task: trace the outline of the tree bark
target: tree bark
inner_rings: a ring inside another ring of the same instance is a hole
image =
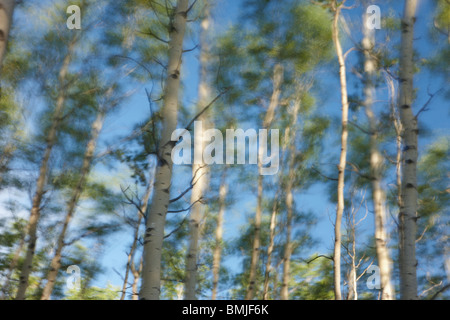
[[[335,46],[339,64],[339,70],[342,112],[341,127],[341,148],[340,159],[338,169],[339,173],[338,175],[337,200],[338,198],[335,225],[335,237],[333,261],[334,261],[334,291],[336,300],[342,300],[341,287],[341,225],[344,208],[344,186],[347,150],[348,128],[348,99],[345,60],[339,37],[339,29],[338,22],[342,7],[341,6],[336,6],[336,1],[333,2],[334,17],[332,29],[332,35]]]
[[[74,47],[76,41],[72,41],[69,45],[68,50],[59,73],[58,80],[60,86],[57,99],[56,106],[54,111],[52,123],[47,138],[47,144],[41,164],[39,174],[36,185],[36,190],[33,198],[31,212],[27,228],[28,232],[28,243],[25,257],[21,272],[16,300],[24,300],[28,284],[29,276],[32,270],[32,264],[36,246],[37,238],[37,227],[40,216],[41,202],[44,194],[49,161],[51,153],[57,139],[57,133],[61,124],[66,96],[66,83],[65,83],[69,65],[71,61]]]
[[[204,216],[205,206],[202,200],[209,184],[209,167],[203,163],[203,153],[206,143],[203,133],[210,125],[209,118],[206,113],[201,113],[197,120],[202,122],[201,126],[202,130],[196,130],[194,138],[194,163],[192,166],[192,174],[193,178],[198,177],[194,183],[191,194],[191,208],[189,224],[189,245],[186,258],[185,291],[185,300],[195,300],[196,298],[198,248],[200,236],[200,224]],[[198,88],[198,96],[197,113],[200,113],[206,105],[210,102],[211,96],[211,90],[208,77],[208,68],[210,64],[210,46],[208,42],[208,37],[210,26],[210,4],[205,4],[203,12],[203,18],[201,23],[200,46],[200,82]]]
[[[417,170],[418,148],[418,131],[417,118],[413,115],[412,104],[414,95],[413,88],[413,75],[414,71],[413,58],[413,44],[415,13],[417,4],[417,0],[405,0],[405,4],[404,13],[401,25],[401,41],[399,75],[399,90],[398,103],[401,123],[403,130],[402,134],[403,146],[403,157],[401,196],[401,204],[399,216],[399,222],[400,272],[400,291],[401,299],[406,300],[414,300],[418,299],[417,288],[417,269],[416,250],[415,246],[417,225]]]
[[[272,255],[275,244],[276,221],[278,210],[278,198],[280,193],[281,185],[281,181],[279,181],[279,185],[273,201],[272,213],[270,223],[270,235],[269,244],[267,250],[267,258],[265,266],[265,271],[263,291],[263,300],[269,300],[269,288],[270,274],[272,270]]]
[[[139,298],[138,288],[138,284],[143,267],[143,256],[141,256],[138,269],[135,268],[135,264],[133,260],[131,263],[130,268],[133,275],[132,294],[132,300],[138,300]]]
[[[51,296],[61,264],[62,252],[66,244],[65,241],[67,230],[72,219],[75,213],[76,207],[79,201],[81,195],[85,187],[86,181],[90,171],[93,158],[99,134],[103,125],[105,115],[103,111],[99,111],[97,116],[91,127],[91,133],[89,141],[86,147],[82,165],[80,172],[80,176],[70,199],[67,205],[67,211],[61,232],[58,237],[56,249],[50,265],[50,270],[47,277],[47,281],[40,300],[49,300]]]
[[[376,70],[376,61],[373,55],[373,50],[375,43],[375,39],[374,30],[369,29],[366,22],[368,17],[366,12],[363,17],[363,31],[364,37],[362,41],[362,47],[364,51],[364,95],[365,99],[364,103],[366,115],[368,119],[370,131],[370,169],[372,181],[372,199],[374,208],[375,224],[375,238],[377,257],[380,270],[381,300],[390,300],[395,299],[395,295],[391,280],[392,268],[392,264],[387,244],[387,234],[385,226],[386,216],[386,209],[385,205],[386,199],[386,194],[381,185],[383,162],[383,158],[379,150],[378,143],[378,126],[376,118],[372,108],[374,99],[375,89],[374,83]]]
[[[120,300],[124,300],[126,293],[126,289],[128,282],[128,278],[129,272],[132,266],[134,266],[134,257],[137,246],[139,239],[139,232],[142,220],[143,215],[141,214],[146,212],[150,196],[153,189],[153,185],[154,181],[153,180],[154,174],[152,173],[145,192],[144,196],[142,200],[142,205],[137,213],[138,217],[133,240],[128,256],[125,274],[122,292]],[[136,295],[137,298],[137,291],[133,291],[133,301]],[[135,284],[136,276],[133,283],[133,287]],[[134,275],[134,271],[132,270],[132,271]]]
[[[298,113],[299,112],[301,103],[300,98],[297,98],[295,102],[292,117],[292,121],[289,128],[290,133],[289,144],[289,151],[288,176],[286,188],[286,210],[287,214],[286,225],[286,241],[283,260],[283,271],[281,293],[281,300],[288,300],[289,296],[290,264],[292,251],[292,242],[291,235],[292,231],[293,207],[294,206],[293,199],[293,186],[295,178],[295,168],[296,148],[295,144],[296,138],[296,129]]]
[[[15,0],[0,0],[0,77],[1,75],[1,71],[6,51],[8,39],[12,22],[13,13],[15,4]]]
[[[216,233],[215,245],[213,255],[213,267],[212,269],[213,277],[212,300],[216,300],[218,288],[220,272],[221,256],[223,245],[223,224],[224,216],[226,205],[226,197],[228,190],[228,186],[225,181],[226,175],[226,168],[222,175],[221,184],[219,190],[219,209],[217,218]]]
[[[161,271],[161,258],[165,221],[170,198],[170,190],[173,164],[171,156],[171,152],[174,144],[171,140],[172,132],[177,128],[178,101],[178,97],[180,82],[180,76],[181,60],[183,48],[183,42],[186,26],[188,4],[189,0],[178,0],[174,13],[173,21],[173,25],[170,31],[169,52],[169,60],[167,70],[166,82],[164,92],[164,100],[162,110],[162,124],[163,126],[158,154],[158,162],[156,170],[153,199],[147,217],[144,244],[144,257],[142,277],[142,284],[140,295],[140,300],[158,300],[160,295]]]
[[[257,197],[257,204],[255,214],[254,230],[249,279],[249,283],[245,299],[248,300],[252,300],[255,295],[255,288],[258,264],[260,252],[260,232],[262,213],[263,182],[262,167],[262,157],[264,150],[260,146],[258,150],[258,172]],[[274,119],[275,111],[279,103],[281,92],[281,86],[283,79],[283,68],[281,64],[276,64],[274,68],[273,85],[273,90],[269,106],[266,112],[263,124],[263,129],[269,129]]]

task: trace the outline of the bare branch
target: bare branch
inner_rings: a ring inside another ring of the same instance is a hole
[[[433,300],[437,298],[439,294],[440,294],[450,288],[450,284],[448,284],[446,285],[435,293],[430,299],[431,300]]]
[[[308,264],[309,264],[317,259],[322,257],[333,261],[334,260],[333,257],[328,256],[324,255],[319,255],[314,258],[308,261],[305,262]]]
[[[169,43],[169,41],[161,38],[152,32],[150,31],[145,32],[141,31],[136,31],[139,33],[151,36],[156,39],[167,44]]]
[[[415,116],[415,119],[417,119],[421,112],[427,111],[431,110],[428,107],[432,100],[437,94],[443,90],[443,88],[439,89],[439,90],[432,94],[428,92],[429,98],[422,108],[421,108]]]
[[[167,213],[178,213],[190,210],[197,202],[203,203],[203,198],[201,198],[197,200],[191,204],[188,208],[177,210],[168,210]]]

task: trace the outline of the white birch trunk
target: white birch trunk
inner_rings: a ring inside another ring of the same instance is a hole
[[[197,120],[202,122],[201,130],[196,130],[194,140],[195,147],[194,150],[194,163],[192,166],[192,175],[195,179],[191,194],[191,208],[189,224],[189,245],[186,260],[185,291],[185,300],[196,300],[196,295],[198,250],[200,235],[200,224],[204,216],[205,206],[202,200],[209,184],[209,168],[204,164],[203,157],[203,152],[206,145],[203,135],[204,130],[209,129],[210,122],[206,113],[202,113]],[[198,89],[198,96],[197,113],[200,113],[205,106],[210,102],[211,96],[211,90],[208,79],[208,67],[210,64],[210,46],[208,42],[208,36],[211,22],[210,19],[209,4],[206,4],[203,11],[203,19],[201,23],[200,46],[200,81]]]
[[[219,209],[217,218],[215,246],[213,254],[213,281],[212,296],[212,300],[216,300],[218,288],[220,271],[221,257],[222,250],[223,246],[223,228],[224,216],[226,205],[226,196],[228,192],[228,186],[225,182],[226,172],[224,172],[222,178],[221,184],[219,190]]]
[[[338,22],[341,11],[341,7],[334,7],[335,11],[333,25],[332,27],[333,39],[336,49],[339,65],[340,86],[342,111],[341,128],[341,148],[340,159],[338,169],[339,173],[338,175],[337,198],[338,198],[335,225],[335,239],[333,260],[334,262],[334,284],[335,300],[342,300],[341,287],[341,229],[342,217],[344,209],[344,185],[346,162],[347,152],[348,126],[348,97],[347,90],[346,69],[344,56],[339,37],[339,29]]]
[[[142,205],[137,212],[138,217],[137,224],[135,229],[133,241],[128,255],[126,268],[123,286],[122,288],[122,292],[120,300],[124,300],[126,293],[126,288],[128,284],[128,277],[130,269],[134,266],[134,256],[137,246],[139,239],[139,232],[142,220],[142,213],[146,212],[151,193],[153,189],[153,185],[154,181],[153,180],[154,174],[152,173],[149,180],[144,196],[142,199]],[[133,299],[138,296],[137,291],[133,290]],[[136,276],[133,283],[133,289],[136,281]],[[131,270],[133,273],[134,275],[134,270]]]
[[[16,300],[24,300],[29,279],[32,269],[32,264],[36,246],[37,238],[37,227],[40,216],[41,201],[45,192],[45,187],[49,161],[52,150],[57,138],[57,133],[61,124],[66,96],[65,82],[69,65],[71,61],[74,46],[75,42],[74,41],[69,44],[68,52],[64,59],[58,78],[58,82],[60,86],[58,96],[51,126],[47,138],[47,144],[41,164],[39,174],[36,185],[36,190],[33,199],[30,217],[27,228],[28,232],[28,243],[26,253],[21,272]]]
[[[281,300],[288,300],[289,296],[290,265],[292,250],[292,241],[291,237],[292,229],[292,223],[294,206],[293,199],[293,187],[295,176],[295,167],[296,147],[295,143],[296,139],[296,129],[298,114],[301,102],[299,97],[294,103],[292,119],[289,129],[289,149],[288,178],[286,188],[286,209],[287,213],[286,226],[286,242],[284,251],[283,264],[282,286],[281,289]]]
[[[394,289],[392,285],[391,277],[392,271],[392,264],[387,244],[387,236],[385,224],[386,222],[386,209],[385,205],[386,199],[386,195],[381,185],[383,162],[383,157],[379,151],[378,142],[378,126],[376,118],[372,108],[373,104],[375,91],[374,84],[376,68],[376,62],[373,55],[373,50],[375,43],[374,29],[369,29],[366,22],[368,15],[364,13],[363,22],[363,31],[364,37],[362,43],[362,47],[364,51],[364,81],[365,111],[369,122],[370,132],[370,169],[372,181],[372,197],[374,209],[375,223],[375,238],[377,257],[380,270],[381,300],[390,300],[395,299]]]
[[[140,294],[140,300],[158,300],[160,295],[161,273],[161,258],[164,233],[165,221],[170,199],[170,190],[173,164],[171,156],[173,145],[170,137],[177,126],[178,102],[178,97],[180,82],[180,76],[181,60],[183,48],[183,42],[186,26],[188,4],[189,0],[178,0],[173,19],[173,25],[170,31],[169,52],[169,59],[164,94],[164,101],[162,109],[162,122],[163,126],[158,154],[158,160],[155,177],[154,192],[151,205],[148,212],[144,242],[144,258],[142,276],[142,284]]]
[[[88,143],[86,147],[79,179],[70,199],[67,205],[67,211],[61,232],[58,237],[56,249],[50,265],[50,270],[47,277],[47,281],[40,300],[49,300],[54,287],[61,264],[62,252],[65,245],[65,241],[67,230],[73,217],[74,216],[77,204],[84,189],[87,178],[89,174],[97,142],[104,120],[104,112],[100,111],[97,116],[97,117],[93,123],[91,129],[91,135]]]
[[[418,197],[417,188],[418,132],[417,118],[413,115],[412,106],[414,94],[413,89],[413,76],[414,72],[413,57],[413,49],[415,14],[417,4],[417,0],[405,0],[404,14],[402,20],[399,77],[399,90],[398,103],[401,123],[403,130],[402,136],[403,144],[403,159],[401,195],[401,204],[399,216],[399,225],[400,269],[400,289],[401,299],[406,300],[414,300],[418,299],[417,288],[417,264],[415,248],[417,223],[417,201]]]
[[[262,215],[263,180],[262,170],[262,156],[265,151],[260,145],[258,152],[258,175],[257,198],[257,204],[255,212],[255,220],[253,240],[248,289],[244,300],[252,300],[255,295],[255,290],[257,271],[260,252],[260,231]],[[273,121],[276,109],[279,103],[281,92],[281,86],[283,79],[284,70],[281,64],[276,64],[274,68],[273,85],[273,90],[270,103],[263,122],[263,129],[269,129]]]

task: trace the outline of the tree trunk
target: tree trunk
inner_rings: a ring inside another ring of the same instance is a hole
[[[255,288],[259,256],[260,254],[260,230],[262,214],[263,179],[262,170],[262,156],[265,152],[260,144],[258,151],[258,173],[257,198],[257,204],[255,214],[253,241],[248,289],[245,298],[247,300],[252,300],[255,295]],[[275,110],[279,104],[279,101],[281,93],[281,86],[283,79],[283,68],[281,64],[276,64],[274,68],[273,86],[273,90],[270,103],[263,122],[263,129],[269,129],[274,119]]]
[[[60,86],[58,96],[51,126],[47,138],[47,144],[41,164],[39,174],[36,185],[36,190],[33,199],[30,217],[27,228],[28,232],[28,244],[26,253],[20,276],[18,291],[16,296],[16,300],[24,300],[30,274],[32,270],[32,264],[36,246],[37,238],[37,227],[40,216],[41,201],[45,192],[45,187],[49,161],[51,153],[57,139],[57,133],[61,124],[66,96],[66,86],[65,82],[75,43],[73,40],[69,45],[68,50],[59,73],[58,80]]]
[[[68,227],[75,213],[76,207],[85,186],[86,181],[90,171],[93,158],[99,134],[103,125],[105,115],[104,111],[100,111],[92,125],[90,139],[86,147],[79,179],[71,197],[67,205],[67,211],[61,232],[58,237],[56,249],[50,265],[50,270],[47,277],[47,282],[42,293],[41,300],[49,300],[54,287],[61,264],[62,251],[65,246],[65,240]]]
[[[160,293],[161,271],[161,258],[165,221],[170,198],[170,190],[173,164],[171,156],[171,152],[174,144],[170,137],[177,126],[178,102],[178,97],[180,82],[180,76],[181,60],[183,48],[183,42],[186,26],[188,4],[189,0],[178,0],[174,13],[173,25],[170,31],[169,54],[169,59],[164,94],[164,103],[161,111],[162,115],[162,124],[163,126],[158,154],[158,161],[155,178],[154,191],[151,205],[148,212],[144,242],[144,257],[142,277],[142,284],[140,295],[140,300],[158,300]]]
[[[373,55],[373,50],[375,43],[375,39],[374,30],[368,29],[366,21],[369,16],[365,13],[363,19],[363,31],[364,37],[362,43],[362,47],[364,51],[364,92],[365,100],[364,102],[366,115],[369,121],[370,133],[370,169],[372,181],[372,199],[374,208],[375,224],[375,238],[377,257],[380,270],[381,300],[390,300],[395,299],[394,289],[391,281],[392,265],[387,244],[387,236],[385,227],[386,215],[386,210],[385,205],[386,199],[386,195],[381,185],[383,162],[383,157],[379,151],[378,142],[378,126],[376,118],[372,108],[374,99],[375,88],[374,84],[376,68],[376,61]]]
[[[272,262],[272,255],[275,244],[275,237],[276,221],[278,210],[278,198],[280,193],[281,185],[281,181],[279,181],[278,188],[274,198],[270,223],[270,235],[269,244],[267,250],[267,258],[265,266],[265,272],[263,292],[263,300],[269,300],[269,287],[270,275],[272,268],[271,264]]]
[[[403,157],[404,161],[402,171],[401,204],[399,216],[399,225],[400,269],[400,289],[401,299],[406,300],[413,300],[418,299],[417,290],[417,275],[416,270],[417,264],[415,248],[417,221],[417,172],[418,146],[418,131],[417,118],[413,115],[412,104],[414,95],[413,88],[413,75],[414,71],[413,58],[413,43],[415,15],[417,0],[405,0],[404,17],[403,15],[401,30],[402,32],[401,41],[399,75],[399,90],[398,103],[401,123],[403,130],[402,139],[404,144],[403,151]]]
[[[297,118],[301,102],[299,96],[294,103],[294,107],[292,117],[292,122],[288,128],[290,133],[289,142],[289,151],[288,176],[286,188],[286,209],[287,213],[286,226],[286,241],[283,260],[283,270],[281,294],[281,300],[288,300],[289,296],[290,263],[292,251],[292,242],[291,237],[292,229],[293,207],[293,186],[295,178],[295,169],[296,147],[295,143],[296,139],[296,132]]]
[[[153,189],[154,177],[154,173],[150,174],[150,179],[147,186],[146,191],[142,200],[142,204],[141,208],[137,211],[138,219],[137,224],[135,229],[133,241],[128,256],[125,274],[122,292],[120,300],[124,300],[126,293],[126,289],[128,282],[128,277],[130,269],[134,264],[134,256],[137,246],[139,239],[139,232],[142,220],[142,213],[145,213],[147,209],[148,203],[151,193]],[[137,291],[133,291],[133,301],[136,295],[137,298]],[[135,285],[136,277],[134,278],[133,286]]]
[[[206,113],[201,113],[197,120],[202,122],[201,130],[196,130],[194,140],[195,147],[194,150],[194,163],[192,166],[192,177],[197,179],[193,183],[191,198],[191,208],[189,224],[189,245],[186,259],[185,272],[185,300],[196,300],[197,271],[198,250],[200,235],[200,224],[204,216],[205,206],[202,200],[209,184],[209,167],[203,163],[203,152],[207,142],[204,140],[203,131],[208,129],[210,122]],[[210,11],[209,4],[205,4],[203,12],[203,19],[201,23],[200,46],[200,82],[198,88],[198,95],[197,114],[201,112],[206,105],[210,102],[211,96],[211,90],[208,78],[208,68],[210,64],[210,47],[208,41],[208,37],[210,26]]]
[[[225,181],[226,172],[224,170],[221,183],[219,190],[219,209],[217,218],[216,233],[216,241],[213,254],[213,267],[212,269],[213,277],[212,300],[216,300],[219,281],[220,270],[221,256],[223,245],[223,224],[224,216],[226,205],[226,197],[228,190],[228,186]]]
[[[138,288],[138,284],[143,267],[143,257],[142,255],[139,264],[139,268],[137,269],[135,268],[135,264],[133,260],[131,263],[130,268],[133,275],[132,294],[132,300],[138,300],[139,298]]]
[[[347,153],[348,123],[348,99],[345,60],[339,37],[339,29],[338,22],[342,7],[336,7],[336,2],[333,3],[335,12],[332,29],[333,37],[333,41],[335,45],[339,64],[339,70],[341,93],[342,116],[341,125],[342,129],[341,136],[341,148],[340,159],[338,168],[339,172],[338,177],[337,196],[338,197],[335,226],[335,239],[333,260],[334,262],[334,291],[336,300],[342,300],[341,287],[341,225],[344,208],[344,185],[346,162]]]
[[[15,0],[0,0],[0,76],[1,74],[1,70],[3,63],[4,58],[6,51],[9,34],[12,21],[13,13],[15,4]]]

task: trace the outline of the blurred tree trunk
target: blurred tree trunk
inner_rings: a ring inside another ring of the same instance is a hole
[[[185,289],[185,300],[196,300],[196,294],[198,254],[198,249],[200,237],[200,224],[204,216],[205,206],[203,201],[204,195],[209,184],[209,168],[203,161],[203,153],[206,143],[203,133],[210,127],[209,115],[200,112],[210,102],[211,96],[211,89],[208,77],[208,67],[210,66],[211,50],[208,40],[208,36],[210,32],[210,4],[206,3],[204,7],[203,12],[203,18],[201,23],[200,40],[200,80],[198,88],[198,93],[197,114],[201,113],[198,119],[202,124],[201,126],[202,130],[196,130],[194,138],[194,161],[192,168],[193,186],[191,196],[191,208],[189,224],[189,245],[186,258]]]
[[[374,30],[369,28],[367,24],[368,16],[366,12],[363,17],[363,35],[362,46],[364,53],[364,104],[366,115],[368,119],[370,131],[370,168],[372,183],[372,199],[374,208],[375,224],[375,238],[377,257],[380,270],[381,296],[381,300],[390,300],[395,299],[394,289],[391,282],[392,272],[392,265],[387,244],[387,234],[385,226],[386,220],[386,209],[385,205],[386,199],[386,194],[381,185],[383,165],[383,157],[379,151],[378,142],[378,125],[376,117],[372,108],[374,99],[375,85],[376,62],[373,51],[375,43],[375,37]]]
[[[138,284],[143,267],[143,256],[141,256],[138,269],[137,270],[135,266],[134,259],[131,263],[130,268],[133,275],[132,294],[132,300],[138,300],[139,298],[138,288]]]
[[[162,118],[162,128],[161,138],[158,150],[158,160],[155,177],[154,192],[151,205],[148,211],[144,242],[144,256],[142,278],[142,284],[140,294],[140,300],[158,300],[160,295],[161,273],[161,258],[164,233],[165,220],[169,204],[173,162],[172,163],[171,153],[174,143],[171,139],[172,134],[177,126],[178,102],[178,97],[180,82],[181,59],[183,50],[183,42],[186,26],[188,4],[189,0],[178,0],[174,13],[172,24],[170,31],[169,52],[169,58],[164,93],[164,100],[161,112]]]
[[[46,284],[42,293],[41,300],[49,300],[54,287],[59,270],[61,266],[62,251],[66,244],[65,241],[67,230],[72,219],[75,213],[76,207],[83,191],[90,171],[97,142],[105,117],[105,111],[99,111],[95,120],[92,124],[90,138],[86,147],[82,165],[80,172],[80,176],[70,199],[67,205],[67,211],[61,232],[58,237],[56,250],[51,262]]]
[[[139,232],[142,220],[143,214],[146,212],[151,193],[153,189],[153,185],[154,181],[153,180],[154,174],[152,173],[146,189],[144,196],[142,200],[142,206],[139,208],[137,213],[138,217],[133,240],[128,256],[122,291],[120,300],[124,300],[126,293],[126,289],[128,282],[128,276],[131,268],[134,267],[134,257],[138,243],[139,239]],[[133,300],[137,300],[137,291],[133,290]],[[136,282],[136,275],[134,278],[133,286],[135,285],[134,282]],[[131,270],[134,276],[136,271]]]
[[[288,177],[286,187],[286,199],[285,197],[287,214],[286,223],[286,236],[283,261],[283,271],[281,293],[281,300],[288,300],[289,296],[290,265],[292,250],[292,241],[291,237],[292,231],[292,222],[294,206],[293,199],[293,187],[295,180],[295,169],[296,147],[295,140],[296,142],[296,134],[297,118],[301,103],[299,96],[294,102],[294,106],[291,117],[292,121],[286,131],[289,133],[289,148]]]
[[[249,280],[249,284],[245,298],[247,300],[252,300],[255,295],[255,288],[259,257],[260,253],[260,232],[262,213],[263,184],[262,165],[262,155],[265,150],[262,149],[260,144],[258,151],[258,174],[257,197],[257,205],[255,215],[253,241]],[[276,64],[274,68],[273,85],[273,90],[269,106],[268,106],[263,123],[263,129],[269,129],[274,119],[276,109],[279,103],[281,92],[281,85],[283,81],[283,76],[284,72],[281,64]]]
[[[4,58],[6,51],[9,34],[11,26],[14,8],[15,4],[15,0],[0,0],[0,76],[1,74],[1,70],[3,63]]]
[[[338,197],[335,226],[335,239],[333,260],[334,262],[334,284],[335,300],[342,300],[341,287],[341,225],[344,208],[344,189],[345,171],[347,158],[348,120],[348,110],[349,106],[348,101],[347,85],[345,59],[339,37],[339,27],[338,23],[342,8],[343,2],[338,6],[335,0],[332,3],[332,8],[334,11],[334,18],[332,27],[333,41],[335,46],[339,64],[339,69],[342,111],[341,128],[341,148],[340,159],[338,167],[339,174],[338,175],[337,196]]]
[[[68,50],[58,76],[59,89],[56,104],[50,129],[47,136],[46,143],[46,147],[41,164],[38,178],[36,184],[36,190],[33,198],[31,212],[27,228],[28,234],[28,243],[25,257],[20,276],[18,291],[16,296],[16,300],[21,300],[25,299],[26,290],[28,286],[28,282],[32,269],[33,258],[35,253],[37,238],[37,227],[40,216],[41,202],[46,191],[45,189],[46,179],[48,171],[48,167],[51,153],[57,139],[57,133],[60,127],[63,117],[64,106],[66,98],[66,77],[73,53],[75,42],[74,40],[69,43]]]
[[[226,197],[228,190],[228,186],[225,181],[226,177],[226,168],[223,173],[219,190],[219,207],[217,219],[215,245],[213,255],[213,270],[212,268],[213,277],[212,300],[216,300],[219,281],[220,270],[222,247],[223,249],[223,224],[224,216],[226,205]]]
[[[401,28],[401,44],[400,53],[398,106],[403,130],[402,134],[403,146],[403,160],[401,194],[401,203],[399,217],[400,279],[400,289],[401,299],[406,300],[413,300],[418,299],[417,290],[417,264],[415,248],[417,223],[417,202],[418,198],[417,183],[418,136],[418,130],[417,119],[414,115],[412,109],[412,103],[414,98],[413,81],[414,68],[413,61],[413,47],[415,15],[417,0],[405,0],[404,14],[402,19]]]

